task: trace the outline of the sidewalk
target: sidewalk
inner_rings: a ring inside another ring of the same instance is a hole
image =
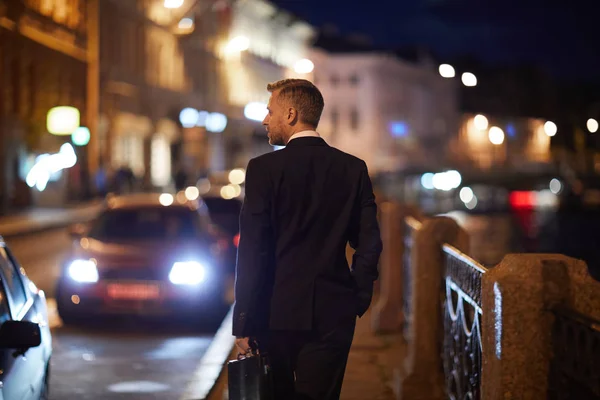
[[[362,317],[358,319],[353,344],[351,349],[340,400],[394,400],[393,387],[393,372],[403,361],[406,352],[406,348],[401,333],[381,335],[375,335],[371,330],[371,316],[370,311]]]
[[[16,236],[56,228],[64,227],[74,223],[90,221],[101,209],[103,204],[103,200],[95,200],[83,203],[64,208],[34,208],[8,216],[0,217],[0,235],[7,237]]]
[[[393,370],[403,363],[406,348],[401,333],[381,335],[373,334],[370,326],[371,316],[370,311],[362,318],[358,319],[353,344],[350,353],[340,400],[395,400],[393,389]],[[227,369],[225,365],[222,373],[207,399],[212,400],[227,400]],[[236,351],[232,350],[229,359],[235,359]]]

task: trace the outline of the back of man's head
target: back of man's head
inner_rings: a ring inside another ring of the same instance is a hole
[[[310,81],[303,79],[284,79],[267,85],[267,90],[272,93],[277,95],[276,100],[287,106],[296,108],[298,112],[300,122],[317,128],[324,106],[324,102],[322,94],[316,86]]]

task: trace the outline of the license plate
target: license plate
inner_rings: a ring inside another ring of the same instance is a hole
[[[117,283],[113,284],[108,284],[107,289],[108,296],[113,299],[124,300],[150,300],[159,298],[160,293],[158,285],[154,284],[146,284],[128,283],[126,284]]]

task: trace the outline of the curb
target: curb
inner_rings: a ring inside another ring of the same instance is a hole
[[[224,369],[229,358],[235,343],[235,338],[232,334],[232,321],[233,307],[232,305],[216,333],[209,347],[200,361],[192,377],[184,394],[179,400],[206,400],[217,383]]]

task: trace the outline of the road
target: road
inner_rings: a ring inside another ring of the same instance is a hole
[[[68,252],[71,241],[65,229],[60,229],[7,240],[8,244],[29,276],[40,289],[44,290],[49,298],[54,349],[51,370],[51,398],[59,400],[133,399],[178,399],[184,392],[200,360],[210,343],[214,332],[214,325],[211,330],[159,324],[127,318],[99,321],[94,324],[81,327],[63,326],[55,310],[55,303],[52,299],[61,261]]]

